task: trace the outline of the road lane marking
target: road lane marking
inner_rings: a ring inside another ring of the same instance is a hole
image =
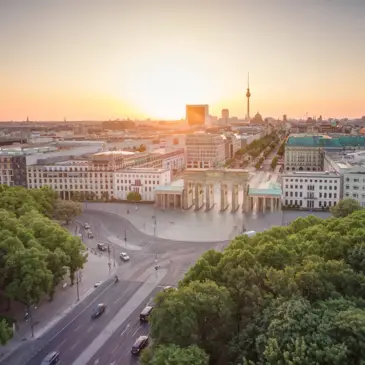
[[[159,269],[157,275],[150,275],[146,280],[143,285],[138,288],[123,307],[113,318],[100,334],[90,343],[73,363],[73,365],[86,365],[95,355],[108,341],[111,336],[119,329],[120,325],[128,319],[138,307],[140,303],[147,299],[161,282],[167,274],[167,270]]]
[[[137,332],[139,332],[140,329],[144,327],[145,326],[139,326],[132,335],[134,337],[135,336]]]
[[[128,323],[123,331],[121,332],[120,336],[122,336],[127,332],[130,327],[130,323]]]
[[[112,350],[112,354],[114,354],[115,351],[119,348],[119,344]]]
[[[113,302],[113,304],[117,304],[122,298],[123,300],[123,296],[120,297]]]
[[[79,340],[70,348],[71,350],[74,349],[81,340]]]
[[[63,340],[58,346],[59,349],[67,340],[67,338]]]

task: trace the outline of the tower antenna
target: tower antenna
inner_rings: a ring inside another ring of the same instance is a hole
[[[246,94],[247,100],[247,120],[250,121],[250,98],[251,96],[249,84],[249,74],[248,72],[247,86],[247,90]]]

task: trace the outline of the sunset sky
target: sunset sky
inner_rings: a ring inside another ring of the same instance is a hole
[[[209,104],[211,114],[219,116],[222,108],[229,108],[231,116],[245,117],[246,101],[247,73],[250,72],[251,100],[251,113],[259,111],[264,116],[280,117],[284,113],[291,117],[317,116],[334,117],[360,117],[365,114],[365,0],[0,0],[0,120],[25,120],[28,115],[31,120],[97,120],[120,118],[183,118],[186,104]]]

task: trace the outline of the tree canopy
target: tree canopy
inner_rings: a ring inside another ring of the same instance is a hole
[[[142,198],[140,193],[132,191],[133,192],[129,192],[127,196],[127,200],[133,202],[137,202],[141,201]]]
[[[345,217],[351,214],[355,211],[362,209],[362,208],[357,200],[349,198],[341,200],[337,205],[331,207],[331,212],[333,216],[338,218],[343,217]]]
[[[0,281],[0,294],[8,299],[17,301],[26,305],[37,304],[41,298],[48,294],[52,300],[55,288],[68,273],[73,284],[75,272],[83,266],[87,258],[85,253],[86,249],[78,237],[73,236],[58,224],[46,216],[53,216],[57,208],[58,201],[53,191],[47,188],[36,190],[27,190],[23,188],[0,186],[0,268],[1,272]],[[5,343],[11,335],[11,330],[7,328],[5,321],[0,323],[0,342]]]
[[[312,216],[297,219],[288,226],[272,228],[253,237],[242,235],[235,238],[223,252],[207,251],[186,274],[177,290],[160,293],[156,299],[156,306],[151,318],[151,333],[153,345],[148,354],[149,359],[157,359],[161,346],[179,354],[180,349],[187,349],[191,346],[197,346],[208,356],[210,365],[230,364],[253,365],[346,365],[364,365],[365,358],[365,210],[357,210],[342,218],[331,217],[325,220]],[[161,364],[149,361],[148,365]]]

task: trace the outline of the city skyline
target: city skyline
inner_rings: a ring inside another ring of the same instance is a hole
[[[0,41],[3,50],[0,65],[2,87],[0,93],[0,120],[48,120],[98,120],[124,118],[179,119],[185,116],[185,104],[208,104],[212,115],[220,115],[221,109],[228,108],[231,115],[246,118],[246,104],[247,73],[250,72],[250,102],[251,118],[259,111],[263,116],[280,117],[284,114],[298,119],[307,116],[342,117],[356,118],[364,115],[365,52],[362,36],[365,32],[365,2],[360,0],[309,0],[304,2],[297,0],[263,0],[259,2],[239,0],[194,2],[189,0],[184,1],[142,0],[128,1],[107,0],[102,2],[91,0],[52,2],[43,0],[19,1],[3,0],[0,5]]]

